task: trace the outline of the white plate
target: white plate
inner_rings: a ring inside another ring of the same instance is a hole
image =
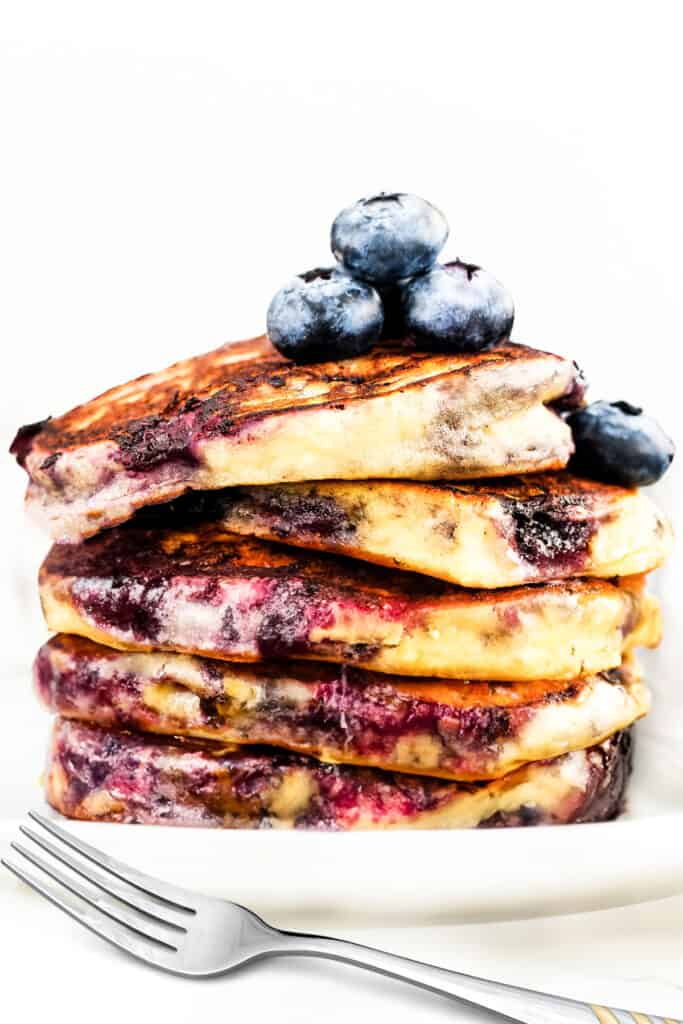
[[[179,885],[242,902],[281,926],[314,930],[342,924],[349,927],[452,924],[468,920],[502,919],[622,905],[668,895],[683,889],[681,816],[671,815],[645,821],[623,821],[602,825],[467,832],[427,832],[338,834],[192,830],[70,822],[66,825],[76,835],[139,868]]]

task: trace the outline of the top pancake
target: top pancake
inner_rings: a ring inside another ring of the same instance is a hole
[[[474,355],[450,355],[415,351],[408,342],[388,344],[361,358],[301,367],[283,359],[264,337],[223,347],[122,385],[58,418],[21,428],[11,449],[30,476],[28,502],[58,540],[76,540],[128,519],[139,507],[171,499],[188,490],[321,479],[466,479],[564,467],[572,451],[570,430],[548,404],[562,402],[575,405],[581,398],[581,380],[574,364],[559,357],[511,343]]]

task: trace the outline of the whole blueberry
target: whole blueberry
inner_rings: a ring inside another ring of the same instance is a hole
[[[366,353],[379,338],[383,324],[383,312],[380,296],[370,285],[356,280],[336,268],[317,268],[295,277],[276,293],[269,306],[267,316],[267,333],[272,343],[284,356],[300,363],[324,362],[354,357]]]
[[[514,305],[511,295],[499,281],[480,267],[457,260],[437,267],[407,284],[403,291],[403,309],[407,333],[420,345],[429,349],[453,352],[472,352],[485,349],[509,337],[514,318]]]
[[[673,442],[654,419],[643,413],[642,409],[623,401],[613,402],[597,401],[570,415],[567,420],[572,430],[576,450],[570,464],[572,470],[601,481],[631,487],[653,484],[663,476],[673,460],[675,449]]]
[[[409,278],[432,267],[448,236],[448,224],[442,213],[435,207],[420,197],[403,193],[382,193],[360,200],[339,213],[332,226],[331,246],[335,256],[353,276],[378,285],[387,285]]]

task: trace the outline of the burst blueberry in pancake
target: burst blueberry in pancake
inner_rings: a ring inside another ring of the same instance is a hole
[[[408,342],[390,342],[362,357],[298,367],[277,354],[265,337],[226,346],[116,388],[62,416],[20,429],[11,449],[29,474],[28,505],[59,541],[74,541],[130,518],[139,507],[170,500],[186,491],[320,479],[464,479],[563,468],[574,450],[569,428],[552,406],[580,406],[583,389],[579,372],[570,361],[510,342],[476,355],[450,355],[416,351]]]
[[[134,650],[170,650],[230,660],[252,661],[273,658],[302,658],[351,663],[382,672],[420,676],[511,681],[552,678],[568,679],[617,667],[626,648],[658,642],[660,627],[656,600],[645,593],[642,576],[613,581],[581,579],[493,591],[467,590],[417,574],[401,573],[338,556],[314,553],[233,534],[210,522],[183,530],[142,528],[129,524],[104,532],[78,546],[54,545],[41,569],[39,585],[44,612],[51,631],[82,635],[111,647]]]
[[[522,826],[608,820],[619,814],[631,765],[630,733],[617,734],[598,746],[527,766],[489,783],[460,783],[351,766],[321,764],[299,754],[262,748],[227,750],[214,746],[107,730],[79,722],[56,719],[45,778],[49,804],[68,817],[86,820],[225,828],[287,828],[342,831],[402,828],[420,829]]]
[[[467,781],[498,777],[531,761],[541,760],[598,744],[649,711],[650,695],[633,666],[570,681],[541,681],[513,684],[419,680],[373,673],[359,668],[307,662],[270,662],[251,666],[177,654],[119,652],[76,636],[58,635],[42,647],[33,666],[36,689],[43,704],[56,714],[105,727],[211,740],[229,744],[263,744],[287,748],[329,763],[345,763]]]
[[[232,489],[181,498],[167,510],[172,522],[210,517],[229,530],[306,548],[332,552],[429,575],[468,587],[496,588],[576,576],[625,576],[649,571],[661,564],[671,548],[672,527],[648,497],[639,492],[559,473],[465,483],[435,483],[400,481],[343,482],[331,481]]]

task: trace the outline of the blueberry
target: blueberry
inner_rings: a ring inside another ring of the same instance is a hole
[[[408,283],[403,290],[403,309],[407,333],[420,345],[429,349],[453,352],[472,352],[485,349],[509,337],[514,318],[514,306],[510,293],[491,274],[477,266],[457,260],[440,266]]]
[[[295,277],[276,293],[269,306],[267,316],[267,333],[273,345],[286,357],[301,363],[322,362],[348,358],[365,354],[379,338],[383,324],[383,312],[380,296],[370,285],[356,280],[336,268],[317,268]]]
[[[567,420],[572,429],[576,450],[570,464],[571,470],[602,481],[628,487],[644,486],[654,483],[664,475],[673,460],[675,449],[674,444],[654,419],[643,413],[642,409],[623,401],[613,402],[597,401],[570,415]]]
[[[416,196],[402,193],[382,193],[360,200],[337,215],[331,233],[331,246],[335,256],[353,276],[380,285],[392,284],[407,279],[432,267],[448,236],[448,225],[442,213],[428,202]]]

